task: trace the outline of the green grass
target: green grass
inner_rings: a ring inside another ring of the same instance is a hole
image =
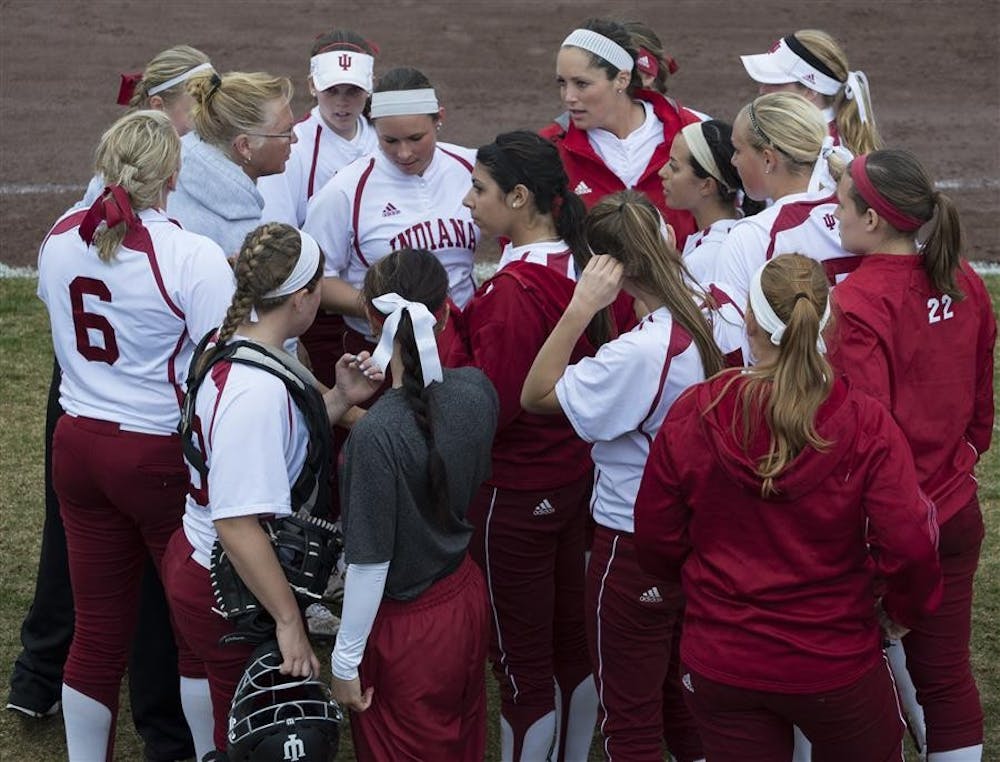
[[[0,279],[0,412],[0,473],[3,479],[0,494],[0,558],[2,562],[2,590],[0,596],[0,676],[5,680],[19,648],[19,627],[33,594],[43,509],[43,441],[45,406],[51,367],[51,348],[46,311],[34,295],[36,283],[33,279]],[[1000,452],[1000,442],[985,457],[979,469],[980,494],[987,530],[977,582],[974,613],[973,658],[986,718],[986,747],[989,753],[1000,748]],[[0,759],[24,762],[50,762],[66,757],[62,725],[58,717],[43,721],[24,721],[10,713],[0,711]],[[115,757],[121,760],[142,760],[142,749],[129,718],[127,697],[122,698]],[[496,723],[490,720],[489,758],[498,758]],[[991,276],[986,279],[996,306],[1000,301],[1000,276]],[[497,717],[496,695],[490,686],[491,718]],[[353,760],[348,737],[339,758]]]

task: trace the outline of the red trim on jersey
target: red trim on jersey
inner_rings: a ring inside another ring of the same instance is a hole
[[[176,370],[176,360],[182,349],[188,336],[186,328],[181,333],[177,343],[173,351],[168,359],[167,367],[168,371],[168,379],[174,388],[178,403],[179,410],[183,408],[184,396],[184,392],[180,384],[177,379]]]
[[[375,166],[375,157],[370,160],[368,167],[363,172],[359,178],[354,198],[352,218],[352,223],[354,232],[353,239],[353,243],[357,256],[366,268],[370,267],[361,251],[358,235],[361,201],[364,188]]]
[[[318,161],[318,158],[322,128],[322,124],[317,124],[315,138],[314,148],[307,189],[307,200],[313,196],[314,192],[314,184]]]
[[[690,346],[692,339],[688,332],[674,320],[672,321],[670,338],[660,377],[658,390],[646,416],[639,425],[637,429],[647,440],[651,446],[653,441],[653,435],[643,430],[643,426],[647,423],[654,413],[662,396],[672,359]]]
[[[436,147],[443,153],[451,157],[463,165],[470,173],[473,171],[473,166],[465,158],[458,155],[438,146]]]
[[[53,235],[60,235],[74,228],[79,227],[89,210],[85,209],[69,215],[62,220],[57,222],[47,234],[39,250],[43,250],[49,238]]]
[[[766,251],[766,259],[770,260],[773,256],[776,243],[776,237],[780,233],[798,226],[807,220],[812,211],[821,204],[838,203],[835,194],[815,200],[806,200],[789,203],[782,206],[771,227],[769,245]]]
[[[222,393],[232,367],[232,363],[228,361],[223,361],[213,365],[210,372],[210,377],[216,387],[216,398],[212,412],[208,435],[208,441],[210,446],[212,445],[214,433],[214,425],[216,418],[219,405],[222,397]]]
[[[139,226],[128,231],[121,245],[146,254],[158,289],[167,306],[179,319],[184,320],[185,316],[182,310],[171,300],[165,288],[151,238],[145,226]]]
[[[838,276],[852,273],[862,262],[864,256],[858,255],[823,260],[821,263],[827,276],[829,285],[833,286],[836,284]]]

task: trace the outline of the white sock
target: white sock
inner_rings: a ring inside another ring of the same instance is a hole
[[[189,678],[180,676],[180,694],[184,716],[191,732],[196,754],[196,759],[201,760],[207,753],[215,751],[214,734],[214,717],[208,679],[202,678]]]
[[[598,697],[595,682],[592,675],[588,676],[578,684],[571,695],[566,729],[565,762],[587,762],[597,717]],[[556,683],[556,718],[561,717],[561,691]],[[556,727],[555,749],[559,749],[561,728]]]
[[[799,728],[795,725],[794,729],[794,739],[793,762],[810,762],[811,758],[811,743]]]
[[[930,753],[927,757],[927,762],[981,762],[982,756],[983,744],[971,746],[940,752]]]
[[[526,762],[533,762],[547,759],[551,750],[555,733],[556,717],[554,711],[545,714],[533,723],[525,733],[522,743],[519,760]],[[502,715],[500,719],[501,753],[501,762],[514,762],[514,736],[513,729]]]
[[[107,758],[112,722],[112,710],[100,702],[70,687],[64,683],[62,687],[63,714],[69,762],[102,762]]]
[[[926,727],[923,709],[917,700],[915,687],[906,667],[905,652],[905,647],[901,641],[893,639],[885,651],[892,673],[898,695],[909,730],[920,753],[926,751]]]

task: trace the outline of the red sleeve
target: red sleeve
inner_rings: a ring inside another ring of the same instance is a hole
[[[995,414],[993,385],[994,371],[994,354],[997,330],[996,321],[989,296],[981,282],[973,286],[977,292],[976,296],[981,302],[982,318],[977,343],[977,378],[972,419],[966,431],[966,437],[981,457],[990,447]]]
[[[846,375],[854,387],[862,390],[882,403],[888,411],[892,409],[891,378],[887,351],[879,331],[871,325],[858,312],[839,309],[836,318],[837,333],[830,347],[829,360],[836,371]]]
[[[501,430],[511,423],[522,411],[520,397],[524,381],[537,353],[548,334],[544,321],[524,288],[512,278],[501,276],[491,282],[492,287],[477,295],[467,308],[464,316],[473,365],[481,369],[493,384],[499,397],[500,407],[497,431]]]
[[[683,427],[669,421],[683,401],[678,399],[652,444],[640,485],[634,509],[634,540],[640,567],[649,575],[666,581],[679,582],[681,567],[691,550],[688,528],[692,514],[681,493],[679,478],[670,445],[679,441],[683,435]]]
[[[892,621],[911,627],[939,606],[942,594],[941,572],[937,549],[937,518],[934,504],[919,488],[912,455],[902,432],[884,407],[868,404],[868,410],[880,429],[872,446],[863,506],[869,522],[869,536],[878,576],[886,582],[882,605]]]

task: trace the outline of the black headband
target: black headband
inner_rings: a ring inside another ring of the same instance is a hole
[[[843,81],[825,63],[818,58],[803,44],[793,35],[789,35],[783,39],[789,49],[801,59],[818,71],[828,77],[838,82]]]

